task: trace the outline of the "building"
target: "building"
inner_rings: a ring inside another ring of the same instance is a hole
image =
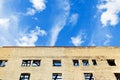
[[[0,80],[120,80],[120,47],[1,47],[0,50]]]

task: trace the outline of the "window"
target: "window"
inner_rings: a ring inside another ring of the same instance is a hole
[[[77,60],[73,60],[73,65],[75,66],[79,66],[79,61]]]
[[[20,78],[19,80],[29,80],[30,78],[30,73],[21,73]]]
[[[0,60],[0,67],[5,67],[6,66],[7,60]]]
[[[40,60],[33,60],[32,66],[35,67],[40,66]]]
[[[61,66],[61,60],[53,60],[53,66]]]
[[[95,65],[96,67],[97,63],[96,60],[92,60],[93,65]]]
[[[84,73],[85,80],[94,80],[94,78],[92,73]]]
[[[52,80],[62,80],[62,73],[53,73],[52,76]]]
[[[120,80],[120,73],[114,73],[114,74],[116,78],[116,80]]]
[[[31,60],[23,60],[22,62],[22,66],[27,67],[29,67],[31,64]]]
[[[114,59],[108,59],[107,61],[110,66],[116,66],[115,61]]]
[[[87,60],[82,60],[83,66],[89,66],[89,61]]]

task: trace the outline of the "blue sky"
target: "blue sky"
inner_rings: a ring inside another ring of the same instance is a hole
[[[120,46],[120,0],[0,0],[0,46]]]

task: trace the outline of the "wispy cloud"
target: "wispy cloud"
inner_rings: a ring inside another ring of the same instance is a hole
[[[71,37],[71,40],[74,46],[82,46],[80,45],[84,42],[80,36],[76,36],[78,37]]]
[[[49,44],[50,46],[54,46],[58,37],[58,36],[60,32],[64,27],[66,25],[66,21],[69,15],[70,8],[70,4],[68,0],[58,0],[58,9],[60,9],[60,11],[61,11],[59,15],[55,18],[53,26],[51,30],[51,36]]]
[[[9,24],[10,20],[9,18],[0,18],[0,27],[7,28]]]
[[[15,45],[13,46],[24,45],[28,46],[31,45],[31,46],[35,45],[35,44],[38,39],[38,37],[40,37],[46,35],[46,34],[45,30],[40,29],[40,27],[36,27],[36,29],[34,30],[28,30],[28,28],[25,32],[24,30],[27,28],[24,27],[24,29],[19,25],[22,25],[20,22],[22,15],[19,15],[19,11],[18,13],[11,8],[9,7],[9,9],[7,12],[8,7],[8,2],[4,0],[0,0],[1,4],[0,2],[0,46],[11,46]],[[9,6],[12,5],[10,4],[9,4]],[[11,0],[8,1],[11,2]],[[4,2],[4,6],[3,4]]]
[[[104,41],[104,45],[109,45],[110,41],[111,43],[112,36],[110,34],[106,34],[106,40]]]
[[[77,36],[73,37],[71,37],[71,41],[74,46],[80,46],[86,41],[84,41],[86,38],[86,34],[82,32],[80,32]]]
[[[10,7],[7,7],[8,5],[7,5],[9,1],[9,5],[10,5],[11,0],[10,2],[10,0],[7,2],[8,1],[2,0],[0,0],[0,46],[17,45],[16,44],[14,39],[16,39],[18,35],[19,29],[18,30],[19,21],[19,17],[16,13],[15,15],[14,12]]]
[[[2,10],[4,2],[4,0],[0,0],[0,12]]]
[[[15,45],[14,39],[17,38],[19,30],[18,32],[19,28],[18,30],[18,17],[14,15],[12,15],[10,16],[5,18],[1,18],[0,20],[3,20],[1,21],[0,22],[0,46],[9,45]]]
[[[28,10],[26,14],[29,15],[34,15],[36,12],[36,10],[32,8],[28,8]]]
[[[91,37],[91,42],[90,40],[89,46],[107,46],[111,45],[112,39],[113,38],[111,33],[108,28],[110,27],[103,27],[99,26],[99,29],[94,31]]]
[[[120,12],[120,0],[101,0],[101,3],[97,6],[99,10],[103,11],[102,12],[101,17],[101,22],[103,26],[105,26],[109,25],[114,26],[118,24],[119,20],[119,15],[118,15]]]
[[[75,13],[71,15],[69,23],[70,22],[73,26],[77,23],[79,15],[80,14]]]
[[[100,21],[99,18],[96,19],[98,19],[97,21],[99,22],[96,22],[97,25],[94,30],[91,38],[90,46],[107,46],[111,45],[112,39],[112,33],[109,27],[106,26],[114,26],[118,24],[119,20],[120,4],[119,6],[120,0],[102,0],[98,1],[101,2],[97,5],[98,11],[99,14],[95,15],[98,16],[100,15]],[[100,25],[99,23],[100,22]]]
[[[37,12],[39,12],[43,11],[46,7],[45,2],[46,4],[46,0],[30,0],[30,1],[32,4],[32,8],[28,8],[28,10],[26,14],[29,15],[33,15]]]
[[[40,29],[40,27],[36,26],[36,29],[34,30],[32,30],[28,33],[23,33],[25,34],[22,33],[20,38],[17,39],[16,42],[18,46],[35,46],[35,42],[38,40],[39,36],[45,36],[47,34],[45,30]]]

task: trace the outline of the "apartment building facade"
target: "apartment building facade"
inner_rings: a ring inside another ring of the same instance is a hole
[[[0,50],[0,80],[120,80],[120,48],[118,47],[1,47]]]

